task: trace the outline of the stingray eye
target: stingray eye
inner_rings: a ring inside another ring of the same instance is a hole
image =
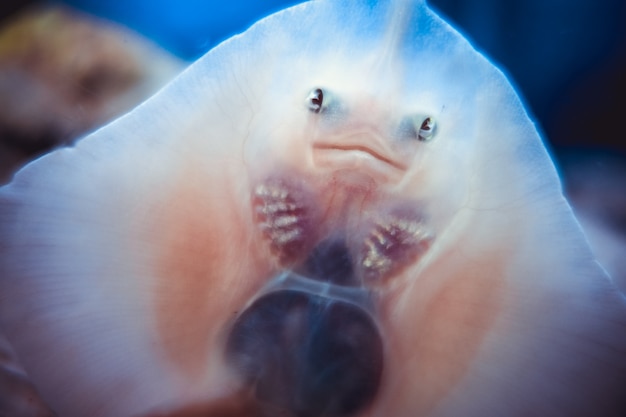
[[[324,101],[324,93],[322,89],[316,88],[311,91],[308,96],[306,100],[306,104],[308,109],[312,112],[316,113],[320,113],[323,109]]]
[[[418,139],[422,141],[427,141],[431,140],[434,136],[436,124],[432,117],[427,117],[422,120],[418,133]]]
[[[436,126],[434,118],[422,115],[411,115],[405,117],[401,122],[398,129],[398,133],[401,137],[409,139],[417,139],[421,141],[428,141],[433,139],[435,134]]]

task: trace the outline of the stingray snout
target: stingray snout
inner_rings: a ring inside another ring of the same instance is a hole
[[[314,151],[325,153],[335,153],[341,157],[350,158],[357,160],[370,160],[385,164],[398,170],[406,171],[407,166],[390,146],[385,142],[388,142],[385,138],[374,132],[365,131],[353,133],[334,138],[331,140],[324,140],[316,141],[313,146]]]

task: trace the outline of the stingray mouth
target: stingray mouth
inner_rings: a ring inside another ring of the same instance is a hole
[[[401,171],[406,171],[408,166],[387,155],[388,153],[381,149],[360,144],[317,143],[313,145],[314,158],[317,162],[328,163],[349,163],[353,164],[370,163],[379,164]]]

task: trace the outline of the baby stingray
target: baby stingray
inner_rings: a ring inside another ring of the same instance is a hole
[[[210,51],[147,102],[69,148],[57,150],[24,167],[0,193],[0,325],[41,398],[61,417],[219,416],[224,417],[346,417],[623,416],[626,381],[626,301],[596,261],[562,193],[559,178],[535,128],[507,78],[421,0],[319,0],[274,14]]]

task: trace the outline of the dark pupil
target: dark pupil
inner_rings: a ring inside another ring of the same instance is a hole
[[[422,130],[428,131],[432,128],[430,126],[431,120],[430,118],[426,118],[423,122],[420,128]]]
[[[311,100],[312,103],[315,107],[315,112],[318,113],[321,111],[323,100],[323,93],[321,89],[316,89],[314,92],[313,98]]]

